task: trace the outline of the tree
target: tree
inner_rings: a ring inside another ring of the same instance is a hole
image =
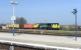
[[[26,24],[27,22],[27,20],[23,17],[17,17],[15,21],[15,24]]]

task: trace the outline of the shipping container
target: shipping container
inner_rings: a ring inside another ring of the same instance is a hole
[[[2,26],[6,26],[6,24],[0,24],[0,29],[2,29]]]
[[[7,27],[6,26],[2,26],[2,29],[7,29]]]
[[[24,29],[32,29],[33,28],[33,24],[24,24]]]
[[[24,24],[19,24],[19,29],[24,29]]]
[[[40,28],[39,27],[39,24],[33,24],[33,28],[36,29]]]
[[[13,28],[19,28],[19,24],[7,24],[6,27],[11,28],[15,27]]]

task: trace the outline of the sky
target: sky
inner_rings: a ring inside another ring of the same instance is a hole
[[[73,9],[75,9],[75,7],[78,11],[77,18],[78,16],[78,25],[81,25],[81,0],[15,0],[19,3],[16,5],[15,13],[16,17],[25,17],[23,18],[27,19],[28,23],[53,23],[68,24],[74,24],[75,22],[74,23],[75,19],[75,18],[73,14],[72,13]],[[12,12],[12,7],[10,3],[11,0],[1,0],[0,3],[0,23],[6,23],[11,22]]]

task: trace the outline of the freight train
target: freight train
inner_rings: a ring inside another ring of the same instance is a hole
[[[34,24],[13,24],[15,25],[11,24],[7,24],[6,27],[10,29],[12,29],[14,27],[16,29],[40,29],[53,30],[59,30],[61,26],[60,25],[59,23],[38,23]]]

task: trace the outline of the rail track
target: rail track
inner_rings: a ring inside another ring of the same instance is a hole
[[[12,32],[21,34],[25,33],[23,34],[39,34],[46,35],[50,35],[63,36],[75,36],[75,32],[76,31],[70,31],[58,30],[47,30],[35,29],[13,29],[15,30],[9,29],[0,29],[0,32],[3,32],[14,33]],[[76,34],[78,37],[81,37],[81,31],[78,31]]]

